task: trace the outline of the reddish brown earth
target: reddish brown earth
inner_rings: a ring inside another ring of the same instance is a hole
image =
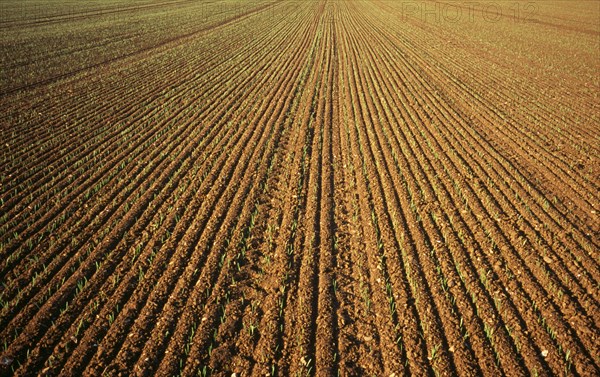
[[[72,376],[179,375],[250,376],[553,375],[600,376],[600,195],[600,3],[591,1],[457,2],[362,0],[259,0],[99,2],[49,4],[9,0],[0,4],[0,281],[0,375]]]

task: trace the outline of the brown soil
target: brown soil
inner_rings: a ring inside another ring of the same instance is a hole
[[[460,4],[427,1],[343,0],[219,2],[163,1],[146,0],[134,6],[124,1],[74,7],[66,3],[29,8],[12,1],[3,6],[0,68],[5,73],[0,94],[1,179],[0,184],[0,375],[74,375],[247,376],[553,375],[600,376],[600,232],[599,209],[600,9],[595,2],[577,1],[567,10],[560,1]]]

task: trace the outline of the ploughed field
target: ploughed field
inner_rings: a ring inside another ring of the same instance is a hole
[[[600,374],[600,222],[598,218],[600,179],[600,2],[589,1],[488,2],[442,2],[369,0],[229,0],[201,1],[171,0],[56,2],[7,0],[0,3],[0,375],[177,375],[252,376],[553,375],[596,376]]]

